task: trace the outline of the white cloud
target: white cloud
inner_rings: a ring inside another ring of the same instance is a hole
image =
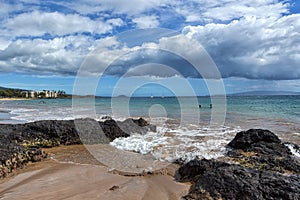
[[[0,72],[10,72],[12,71],[22,73],[44,74],[53,75],[74,75],[79,67],[84,57],[88,52],[88,48],[92,45],[88,37],[82,36],[68,36],[70,37],[57,38],[50,40],[35,39],[33,40],[17,40],[13,42],[6,48],[2,51],[0,51]]]
[[[0,36],[0,51],[6,48],[7,48],[7,46],[12,42],[8,39],[10,38],[3,38],[5,37],[1,38]]]
[[[287,13],[288,9],[287,11],[288,4],[284,4],[281,2],[279,2],[271,0],[254,0],[246,1],[242,0],[236,1],[233,0],[229,1],[221,1],[220,5],[216,7],[212,7],[206,10],[203,14],[204,17],[210,18],[218,20],[230,20],[242,17],[249,16],[256,16],[257,18],[274,17],[278,17],[283,13]]]
[[[152,16],[143,16],[136,18],[135,17],[132,21],[137,25],[137,28],[143,28],[141,29],[148,28],[155,28],[159,26],[159,24],[158,17],[154,15],[150,15]]]
[[[218,65],[224,77],[234,76],[238,76],[250,78],[275,79],[296,79],[300,78],[300,69],[299,65],[300,61],[299,57],[300,53],[300,14],[294,14],[277,18],[274,17],[266,18],[247,17],[233,21],[226,25],[213,23],[202,26],[188,26],[183,29],[183,33],[189,37],[196,39],[206,48]]]
[[[113,75],[122,76],[128,69],[132,69],[128,76],[154,76],[169,77],[179,75],[186,77],[199,77],[194,70],[180,59],[160,51],[165,50],[176,53],[194,64],[205,67],[200,68],[201,75],[205,77],[215,77],[218,72],[211,69],[205,54],[201,55],[202,50],[198,45],[179,36],[163,37],[155,42],[148,42],[128,48],[128,43],[121,44],[115,37],[96,40],[90,37],[77,35],[78,36],[60,37],[51,40],[33,39],[14,41],[0,53],[1,71],[11,71],[44,73],[71,74],[76,73],[85,55],[91,51],[95,50],[85,62],[87,66],[84,70],[86,74],[93,73],[98,74],[113,61],[118,60],[106,73]],[[198,40],[209,52],[217,64],[223,77],[244,77],[254,79],[300,79],[300,69],[298,65],[300,56],[300,42],[299,38],[300,22],[300,15],[296,14],[276,18],[258,19],[254,17],[246,17],[242,19],[233,21],[228,24],[209,24],[202,26],[186,26],[182,32],[188,37]],[[136,69],[130,68],[142,64],[152,62],[169,66],[178,71],[170,71],[165,68],[154,67],[152,73],[150,67]],[[153,50],[143,52],[144,48]],[[137,38],[141,37],[138,32]]]
[[[136,17],[152,10],[161,11],[167,9],[185,17],[187,22],[214,20],[220,20],[224,21],[239,18],[243,16],[255,16],[259,17],[278,16],[282,13],[287,13],[289,4],[285,1],[271,0],[221,0],[217,1],[201,0],[191,0],[187,1],[175,0],[149,0],[145,1],[137,0],[126,1],[112,0],[104,0],[100,1],[94,0],[82,0],[80,1],[76,1],[69,4],[70,7],[83,14],[92,13],[97,13],[109,10],[116,14],[125,14],[130,17],[132,16]]]
[[[78,15],[79,14],[64,14],[56,12],[46,13],[38,11],[32,11],[34,12],[20,14],[8,19],[0,26],[2,35],[29,36],[41,36],[45,34],[58,35],[58,36],[75,33],[89,32],[92,33],[104,33],[109,32],[112,28],[112,26],[100,20],[91,20],[90,18]]]
[[[68,4],[70,7],[83,14],[92,13],[96,13],[106,11],[112,11],[116,14],[125,14],[131,16],[138,15],[148,10],[157,8],[161,6],[163,1],[161,0],[149,0],[145,1],[137,0],[124,1],[114,0],[100,0],[102,1],[94,0],[79,0],[81,1],[76,1]]]
[[[217,1],[201,0],[192,0],[187,2],[178,1],[174,1],[173,6],[178,14],[184,16],[187,22],[196,22],[229,21],[236,19],[247,16],[256,16],[257,18],[274,17],[279,17],[283,13],[288,13],[288,9],[289,5],[286,1],[270,0],[247,0],[249,1],[241,0],[221,0]]]
[[[129,48],[131,45],[128,41],[123,42],[118,40],[118,43],[110,42],[107,40],[103,40],[103,45],[99,47],[92,53],[87,58],[81,70],[84,75],[89,74],[86,72],[95,73],[99,75],[106,69],[105,73],[109,75],[122,76],[129,71],[131,72],[126,75],[129,76],[150,76],[165,77],[180,76],[187,77],[220,78],[219,72],[208,55],[196,41],[190,40],[182,35],[175,35],[177,36],[165,37],[161,37],[158,41],[148,42],[133,46]],[[128,32],[132,36],[137,33],[136,38],[131,38],[133,42],[139,39],[141,35],[139,31],[135,32]],[[156,29],[156,32],[152,30],[151,38],[156,34],[161,34],[162,29]],[[112,38],[114,42],[116,38]],[[102,42],[98,41],[100,45]],[[105,44],[112,44],[111,46]],[[143,38],[146,40],[149,38]]]
[[[15,12],[21,11],[21,10],[25,9],[25,6],[19,2],[15,2],[17,3],[13,5],[8,2],[1,1],[0,4],[0,19],[6,19],[9,15],[10,13],[14,11]]]
[[[74,74],[85,54],[95,49],[96,44],[103,44],[104,57],[95,61],[100,62],[101,66],[107,66],[106,61],[116,57],[129,49],[126,45],[121,47],[117,41],[112,42],[108,40],[106,42],[111,44],[104,45],[106,39],[97,40],[99,34],[114,33],[116,27],[123,27],[119,30],[124,30],[132,28],[149,28],[162,26],[175,25],[185,20],[186,26],[182,31],[186,36],[198,40],[210,53],[218,65],[224,77],[237,76],[241,77],[265,79],[295,79],[300,78],[300,70],[298,66],[300,62],[300,14],[289,14],[289,6],[288,1],[270,0],[222,0],[218,1],[200,0],[190,0],[186,1],[176,0],[149,0],[145,1],[137,0],[124,1],[112,0],[99,0],[53,1],[41,2],[37,0],[24,0],[14,4],[0,2],[0,63],[1,71],[30,71],[67,74]],[[188,45],[178,39],[170,38],[165,38],[156,43],[152,43],[148,41],[142,46],[137,46],[130,49],[137,51],[143,47],[156,48],[168,48],[176,52],[180,52],[184,55],[197,59],[193,45]],[[45,38],[49,33],[52,39],[31,39],[35,37]],[[140,70],[135,71],[135,74],[146,74],[149,69],[144,72]],[[158,53],[157,60],[165,60],[164,56]],[[173,16],[165,17],[169,12]],[[87,32],[92,36],[83,36]],[[186,25],[190,23],[203,25]],[[151,36],[141,35],[146,38]],[[179,28],[184,24],[178,24]],[[24,37],[28,39],[20,39]]]
[[[128,77],[134,77],[134,76],[138,77],[142,75],[154,79],[152,80],[157,80],[161,79],[165,77],[172,77],[180,74],[180,73],[169,66],[159,64],[151,63],[149,64],[138,65],[137,67],[128,70],[128,71],[125,76]]]
[[[124,25],[124,21],[120,18],[114,18],[107,20],[106,23],[110,24],[115,27]]]

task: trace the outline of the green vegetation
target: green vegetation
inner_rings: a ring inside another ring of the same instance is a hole
[[[57,91],[49,91],[45,90],[41,91],[36,91],[32,93],[32,91],[19,89],[8,88],[0,87],[0,98],[69,98],[72,96],[67,94],[66,93],[66,92],[62,90]],[[49,94],[50,93],[52,94]]]
[[[26,96],[26,92],[25,94],[24,90],[15,89],[3,88],[1,86],[0,91],[0,98],[25,98]]]
[[[67,98],[71,96],[69,95],[67,95],[65,91],[61,90],[57,90],[59,91],[57,93],[59,98]]]

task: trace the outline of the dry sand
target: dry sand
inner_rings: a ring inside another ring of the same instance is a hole
[[[0,102],[1,100],[4,101],[8,101],[21,100],[31,100],[27,98],[0,98]]]
[[[146,174],[142,176],[137,173],[131,172],[130,175],[126,172],[124,172],[127,176],[120,175],[122,171],[112,169],[101,164],[86,151],[84,147],[80,145],[75,146],[61,147],[47,150],[51,158],[42,162],[31,164],[24,169],[16,171],[14,176],[5,179],[0,182],[0,199],[23,199],[43,199],[47,200],[54,199],[111,199],[128,199],[132,200],[143,199],[155,200],[178,199],[188,192],[190,185],[185,183],[179,183],[174,180],[173,176],[176,169],[175,165],[166,166],[162,170],[158,170],[152,174]],[[145,161],[149,162],[149,157],[136,162],[141,167]],[[124,158],[124,153],[120,155]],[[134,157],[136,155],[132,154],[130,156]],[[116,156],[117,152],[112,155]],[[140,159],[140,157],[135,158]]]

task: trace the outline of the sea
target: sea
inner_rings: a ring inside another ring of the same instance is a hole
[[[267,129],[278,135],[282,141],[294,143],[300,145],[300,96],[294,95],[276,96],[242,96],[186,97],[116,97],[112,98],[104,97],[91,98],[49,99],[19,100],[0,101],[0,123],[24,123],[42,120],[68,120],[80,118],[92,118],[99,121],[104,120],[109,116],[116,120],[124,120],[127,118],[137,118],[142,117],[151,123],[157,126],[156,132],[149,132],[144,135],[134,134],[127,138],[117,138],[109,144],[121,150],[153,155],[157,159],[163,161],[172,162],[179,160],[186,162],[196,157],[211,159],[223,157],[227,150],[226,146],[234,137],[237,132],[254,128]]]

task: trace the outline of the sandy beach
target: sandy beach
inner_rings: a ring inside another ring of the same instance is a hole
[[[46,150],[50,157],[41,162],[29,164],[26,168],[14,171],[14,175],[1,180],[0,189],[0,198],[3,199],[86,199],[168,199],[179,199],[188,192],[190,185],[186,183],[180,183],[175,181],[173,176],[177,166],[171,165],[167,166],[163,171],[152,174],[142,175],[135,175],[125,176],[103,165],[90,155],[83,145],[76,145],[72,146],[64,146]]]
[[[0,98],[0,101],[8,101],[21,100],[30,100],[32,99],[24,98]]]

